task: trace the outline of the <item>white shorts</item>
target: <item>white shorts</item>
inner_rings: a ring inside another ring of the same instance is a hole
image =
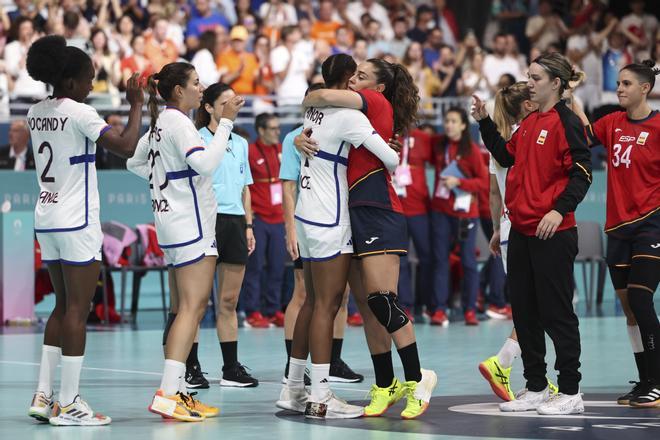
[[[332,227],[325,227],[310,225],[296,219],[296,227],[299,250],[301,259],[305,261],[322,261],[331,259],[341,254],[353,254],[352,235],[350,225],[340,225]]]
[[[75,265],[86,265],[96,261],[102,261],[102,256],[103,234],[100,224],[91,224],[80,230],[63,232],[36,233],[37,239],[39,243],[41,251],[41,258],[44,263],[51,263],[58,262]]]
[[[180,267],[195,263],[196,262],[207,256],[218,256],[218,252],[215,235],[210,237],[204,237],[198,242],[188,245],[179,247],[162,249],[164,254],[165,261],[168,266],[175,267]]]
[[[500,222],[500,243],[502,259],[504,268],[505,274],[507,273],[507,263],[508,247],[508,243],[511,226],[510,221],[507,216],[502,216]]]

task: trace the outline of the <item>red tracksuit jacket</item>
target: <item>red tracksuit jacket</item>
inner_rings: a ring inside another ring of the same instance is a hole
[[[557,231],[565,230],[576,226],[574,211],[585,196],[591,183],[591,158],[585,130],[579,118],[561,101],[547,112],[534,112],[525,118],[508,143],[500,135],[493,121],[489,117],[479,121],[482,137],[487,148],[502,166],[510,168],[507,177],[506,205],[510,212],[509,216],[513,228],[524,235],[533,236],[542,218],[553,209],[559,212],[564,218]]]

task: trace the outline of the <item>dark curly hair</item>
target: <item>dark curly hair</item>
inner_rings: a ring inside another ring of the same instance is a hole
[[[372,58],[366,61],[373,65],[376,78],[378,83],[383,83],[385,87],[383,94],[393,107],[394,119],[394,125],[393,130],[395,134],[402,134],[408,131],[409,127],[416,123],[420,98],[419,91],[407,69],[403,65],[396,63],[390,63],[381,59]]]
[[[26,67],[29,74],[32,78],[50,85],[57,90],[64,79],[79,78],[86,67],[93,68],[91,58],[81,49],[71,46],[67,46],[66,40],[60,36],[52,35],[40,38],[33,43],[28,51],[26,63]]]

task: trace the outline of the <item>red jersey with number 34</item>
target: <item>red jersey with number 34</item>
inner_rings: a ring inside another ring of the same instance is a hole
[[[618,228],[642,219],[660,209],[660,112],[654,111],[644,120],[630,120],[625,111],[619,111],[601,118],[592,125],[593,134],[606,148],[608,157],[607,174],[607,214],[605,231],[610,232]]]

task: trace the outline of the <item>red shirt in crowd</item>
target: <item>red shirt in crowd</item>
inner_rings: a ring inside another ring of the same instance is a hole
[[[624,110],[606,115],[594,123],[592,127],[594,136],[604,145],[608,154],[607,191],[607,216],[605,228],[606,232],[611,232],[623,226],[646,217],[650,214],[660,210],[660,113],[656,110],[643,120],[630,120]]]
[[[427,183],[425,165],[432,161],[431,135],[421,130],[415,129],[410,132],[409,138],[413,141],[408,143],[407,159],[409,167],[412,183],[405,187],[406,191],[406,197],[400,197],[405,215],[409,217],[427,214],[430,208],[430,198]],[[404,150],[401,153],[401,160],[404,161]]]
[[[390,174],[384,166],[381,160],[368,150],[362,147],[351,149],[349,153],[347,175],[349,190],[349,207],[358,206],[370,206],[389,210],[403,214],[403,209],[400,201],[392,184],[392,179]],[[381,93],[371,90],[363,90],[359,92],[363,101],[362,111],[367,117],[378,134],[387,142],[393,136],[393,109],[389,102]]]
[[[281,200],[282,193],[281,182],[279,178],[281,155],[282,148],[280,144],[266,145],[258,140],[249,146],[249,163],[254,182],[250,187],[252,207],[254,214],[258,215],[260,219],[267,223],[274,224],[284,222],[282,205]],[[279,200],[273,200],[271,196],[279,190]]]
[[[478,195],[484,185],[488,172],[481,156],[480,148],[472,142],[470,154],[462,157],[457,155],[458,147],[458,142],[447,140],[447,149],[442,148],[445,137],[437,137],[433,149],[433,160],[435,168],[435,178],[434,191],[431,203],[431,210],[462,218],[479,218],[478,201]],[[449,198],[438,197],[438,190],[441,183],[441,172],[455,160],[458,167],[466,178],[462,178],[458,187],[460,190],[472,193],[472,198],[469,211],[458,211],[454,209],[455,195],[453,191],[449,191]]]
[[[588,148],[585,130],[578,116],[569,109],[564,102],[560,100],[551,110],[544,112],[533,112],[523,120],[508,143],[498,133],[495,123],[488,117],[479,121],[480,131],[486,146],[500,165],[510,168],[507,175],[505,200],[512,226],[517,232],[529,236],[534,236],[540,222],[549,211],[556,210],[564,217],[557,230],[561,231],[576,227],[574,211],[585,196],[591,183],[591,154]]]

